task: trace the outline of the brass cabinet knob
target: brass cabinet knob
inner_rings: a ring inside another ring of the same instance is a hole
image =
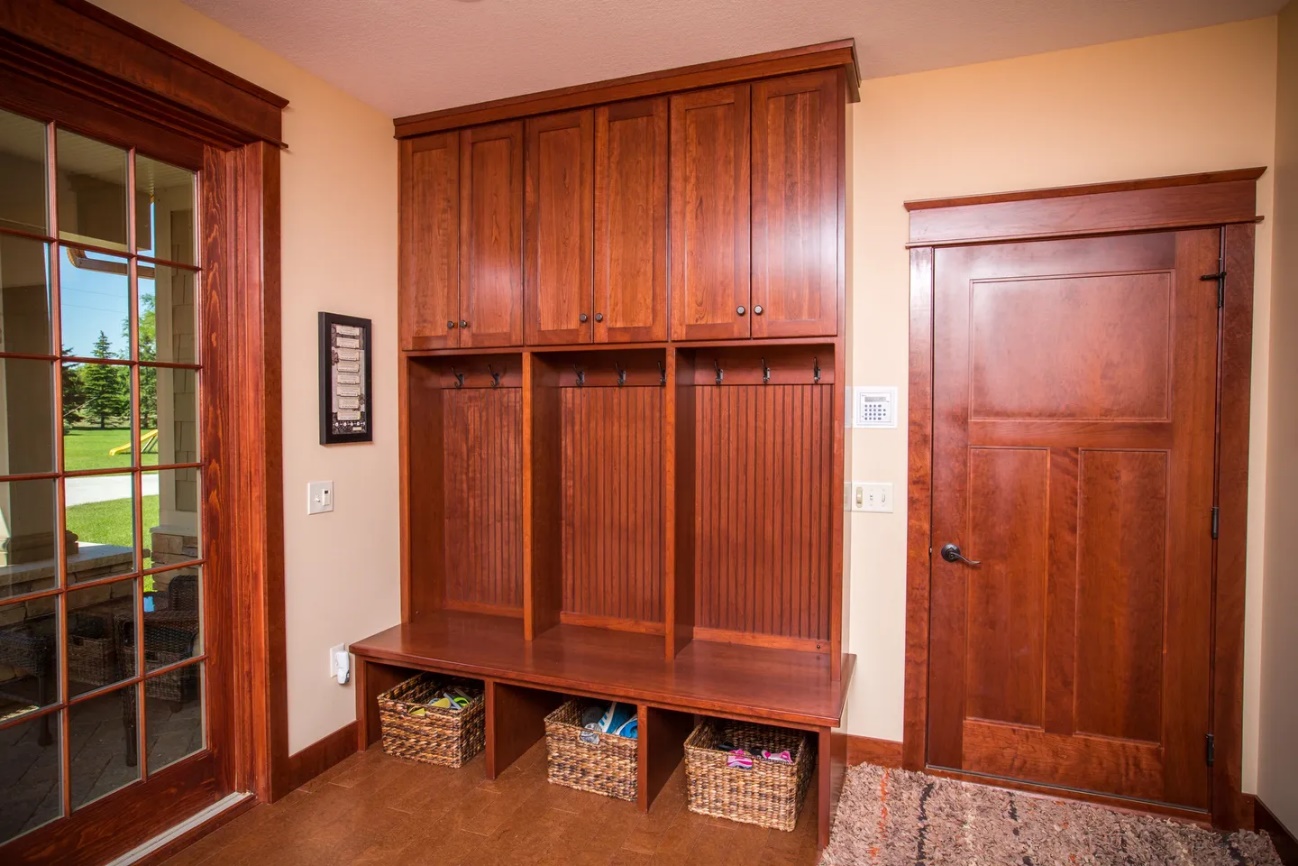
[[[470,326],[467,320],[461,320],[459,324],[461,329],[466,329]]]

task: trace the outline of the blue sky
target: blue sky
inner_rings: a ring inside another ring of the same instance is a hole
[[[101,329],[110,340],[112,355],[125,354],[130,346],[124,334],[123,323],[129,318],[130,306],[128,278],[124,275],[104,273],[76,267],[65,256],[59,261],[60,271],[62,338],[63,346],[78,356],[91,357]],[[140,280],[141,292],[150,293],[153,287],[153,280]],[[89,254],[94,259],[125,262],[125,260],[97,254]]]

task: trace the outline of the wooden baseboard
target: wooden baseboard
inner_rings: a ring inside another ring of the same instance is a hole
[[[1257,830],[1266,832],[1270,837],[1282,862],[1287,866],[1298,866],[1298,840],[1290,829],[1284,826],[1266,806],[1258,799],[1254,799],[1255,825]]]
[[[849,767],[863,763],[867,763],[890,768],[902,768],[902,742],[859,736],[848,735],[847,740],[847,762]]]
[[[353,721],[318,741],[289,756],[285,764],[283,782],[275,786],[277,798],[299,787],[356,752],[358,747],[357,734],[357,723]]]

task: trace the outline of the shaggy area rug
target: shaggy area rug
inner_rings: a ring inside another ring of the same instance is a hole
[[[861,765],[850,769],[840,803],[831,841],[822,858],[821,866],[938,866],[942,864],[972,864],[1030,866],[1143,866],[1148,863],[1188,866],[1282,866],[1268,836],[1241,831],[1228,836],[1180,822],[1137,815],[1078,802],[1056,800],[911,772]]]

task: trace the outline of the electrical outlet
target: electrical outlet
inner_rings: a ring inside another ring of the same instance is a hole
[[[334,511],[334,493],[332,481],[316,481],[308,483],[308,514],[314,514],[330,512]]]
[[[339,644],[330,648],[329,653],[329,675],[330,679],[336,679],[337,673],[337,654],[346,651],[346,644]]]
[[[876,482],[860,484],[864,495],[862,505],[859,510],[869,512],[893,512],[893,487],[892,483]]]

